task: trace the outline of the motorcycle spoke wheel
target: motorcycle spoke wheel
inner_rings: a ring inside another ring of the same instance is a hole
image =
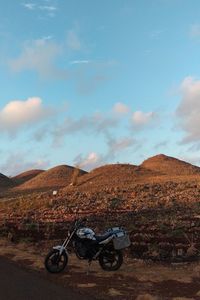
[[[57,250],[53,250],[49,252],[45,259],[45,268],[46,268],[48,272],[53,273],[59,273],[63,271],[67,264],[68,260],[68,258],[65,252],[64,252],[60,255],[59,251]]]
[[[112,250],[114,251],[106,251],[102,253],[101,254],[99,258],[99,263],[102,268],[103,269],[107,271],[114,271],[118,270],[121,266],[123,262],[123,256],[121,251],[117,250]]]
[[[108,267],[108,268],[112,268],[115,267],[116,263],[117,265],[118,259],[115,258],[114,260],[112,259],[110,259],[106,257],[103,258],[104,265]]]

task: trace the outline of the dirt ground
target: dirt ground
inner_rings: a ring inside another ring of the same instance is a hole
[[[89,274],[87,274],[88,266],[87,262],[78,260],[73,254],[70,255],[68,267],[62,274],[54,275],[47,273],[43,266],[44,258],[50,247],[51,242],[43,242],[35,244],[25,242],[21,242],[17,244],[9,242],[7,239],[0,239],[0,255],[6,257],[24,267],[42,273],[50,279],[64,285],[70,286],[74,289],[78,290],[85,294],[91,295],[97,299],[102,299],[130,300],[134,299],[141,300],[158,300],[162,299],[185,300],[193,299],[200,300],[200,262],[185,264],[168,264],[154,263],[150,261],[135,260],[125,257],[123,265],[119,271],[113,272],[106,272],[101,269],[97,262],[93,262],[90,268]]]

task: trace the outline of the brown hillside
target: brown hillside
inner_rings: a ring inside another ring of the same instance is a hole
[[[3,189],[13,186],[13,181],[9,178],[1,173],[0,174],[0,189]]]
[[[137,209],[140,208],[159,206],[159,203],[167,203],[174,200],[181,201],[187,201],[192,202],[199,198],[199,191],[200,173],[199,168],[180,160],[163,155],[159,155],[145,161],[141,166],[137,166],[128,164],[112,164],[103,166],[95,169],[78,179],[76,186],[72,188],[69,186],[63,189],[59,199],[63,199],[66,203],[76,205],[86,211],[92,208],[97,209],[105,208],[109,206],[113,199],[117,198],[122,200],[120,205],[127,209],[133,207]]]
[[[70,166],[65,165],[61,165],[56,167],[55,167],[43,172],[36,176],[32,179],[19,186],[17,189],[20,190],[29,190],[33,189],[36,190],[48,188],[56,188],[63,187],[68,185],[72,182],[74,174],[77,172],[75,168]],[[79,172],[78,176],[85,174],[86,172],[82,170],[79,170]]]
[[[167,156],[163,154],[159,154],[144,161],[141,165],[141,166],[150,170],[159,172],[163,174],[164,175],[180,176],[195,175],[199,175],[200,173],[200,168],[184,161],[171,157]]]
[[[156,171],[152,171],[139,166],[139,167],[134,165],[128,164],[111,164],[109,165],[102,166],[93,170],[79,179],[76,186],[79,189],[83,191],[97,191],[103,188],[118,187],[127,187],[137,182],[143,181],[148,178],[159,175]]]
[[[45,171],[43,170],[39,170],[35,169],[37,170],[30,170],[17,175],[13,177],[12,178],[13,181],[17,184],[21,184],[27,181],[32,179],[37,176],[43,172]]]

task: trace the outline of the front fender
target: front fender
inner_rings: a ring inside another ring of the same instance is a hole
[[[66,248],[60,245],[58,245],[53,247],[54,250],[58,250],[60,255],[64,252],[68,255],[67,250],[65,249]]]

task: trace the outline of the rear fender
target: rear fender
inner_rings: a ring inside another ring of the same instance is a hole
[[[114,237],[114,235],[109,236],[107,239],[106,239],[100,242],[99,244],[101,245],[105,245],[109,243]]]

